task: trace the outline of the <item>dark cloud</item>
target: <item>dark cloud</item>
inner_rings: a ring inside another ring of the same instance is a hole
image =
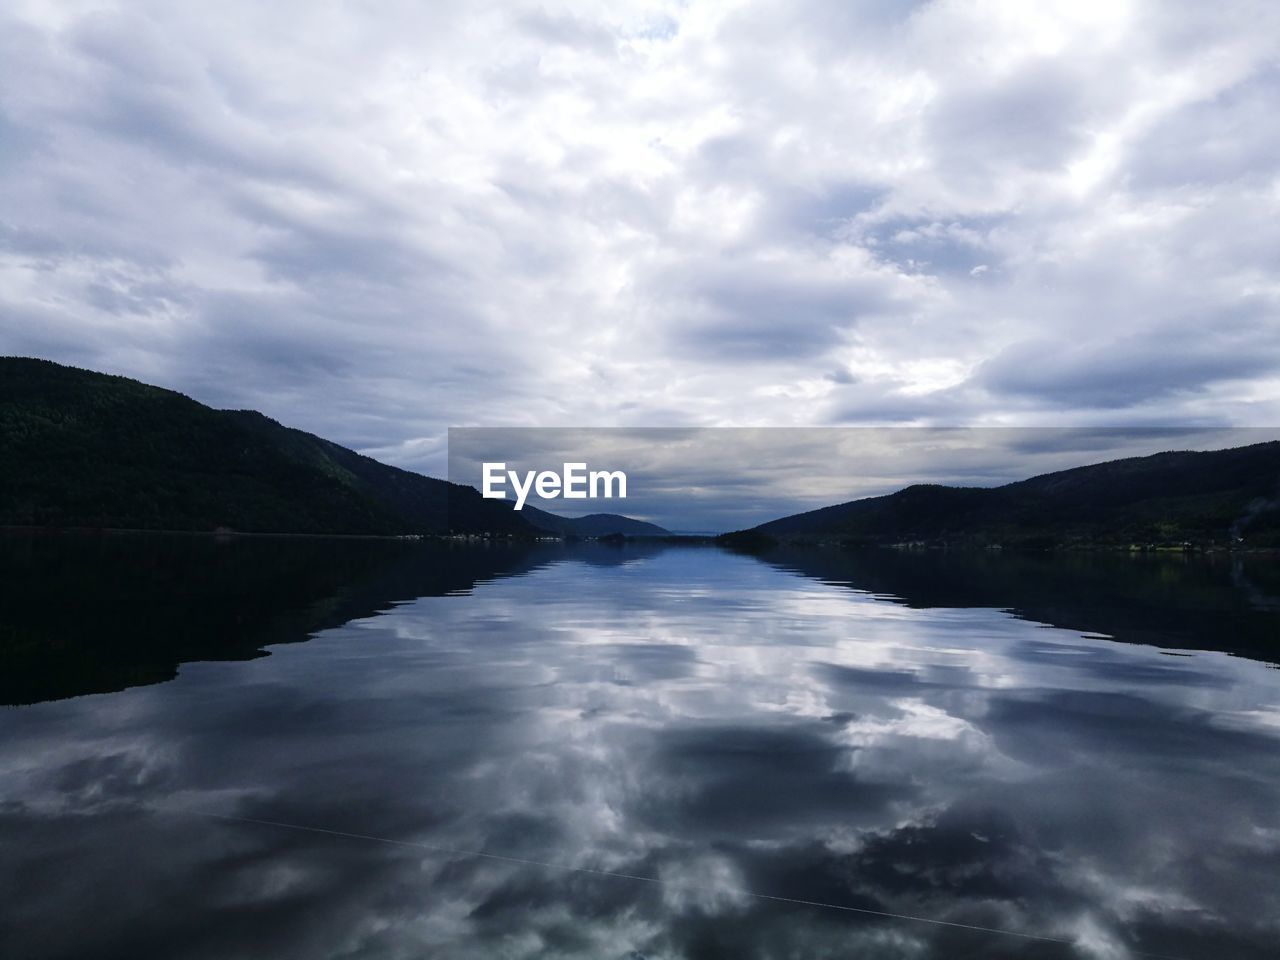
[[[926,122],[940,175],[962,181],[970,177],[983,184],[1011,169],[1050,170],[1063,168],[1087,142],[1086,113],[1089,89],[1082,71],[1088,63],[1031,59],[1014,70],[991,79],[979,76],[970,88],[948,89],[932,104]]]
[[[1221,381],[1246,380],[1272,370],[1280,358],[1280,338],[1262,331],[1242,342],[1218,342],[1213,332],[1188,329],[1186,340],[1169,341],[1163,333],[1083,344],[1051,340],[1017,344],[981,366],[975,381],[993,393],[1035,398],[1046,405],[1103,408],[1132,407],[1144,402],[1197,393]]]
[[[961,273],[971,276],[989,271],[993,260],[999,256],[988,241],[986,236],[1001,222],[993,218],[968,217],[945,222],[916,217],[896,217],[872,222],[871,226],[861,233],[864,243],[883,259],[910,273],[950,274]]]
[[[1137,189],[1149,191],[1190,188],[1210,188],[1225,182],[1255,182],[1262,188],[1271,175],[1270,159],[1280,153],[1280,134],[1268,120],[1275,106],[1277,88],[1280,84],[1280,71],[1275,66],[1262,69],[1254,76],[1155,125],[1132,149],[1130,183]]]
[[[88,12],[64,3],[7,8],[0,29],[0,348],[148,379],[226,406],[249,407],[404,465],[441,473],[440,446],[451,423],[717,424],[884,423],[1266,424],[1276,421],[1275,250],[1280,248],[1272,156],[1277,17],[1274,5],[1143,5],[1078,14],[1068,4],[982,13],[947,3],[747,4],[732,10],[648,6],[566,14],[533,2],[479,16],[463,5],[398,3],[379,11],[287,5],[184,8],[150,2]]]
[[[841,276],[837,268],[780,263],[743,261],[735,263],[685,264],[657,281],[669,289],[674,300],[686,302],[686,313],[676,322],[673,340],[678,354],[682,346],[699,358],[754,362],[790,361],[822,356],[842,341],[863,317],[889,308],[888,283],[871,273]]]

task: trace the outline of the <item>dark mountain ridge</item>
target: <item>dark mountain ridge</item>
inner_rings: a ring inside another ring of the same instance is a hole
[[[121,377],[64,366],[43,359],[0,357],[0,526],[38,526],[307,534],[414,535],[459,533],[533,537],[549,531],[512,509],[511,502],[484,499],[477,490],[390,466],[314,435],[287,427],[253,410],[215,410],[179,393]],[[554,522],[556,534],[579,523],[537,511]]]
[[[562,535],[582,538],[612,536],[643,537],[666,537],[671,535],[668,530],[655,524],[612,513],[599,513],[576,517],[562,517],[537,508],[526,505],[521,512],[531,524],[543,530]]]
[[[1280,539],[1280,440],[1225,450],[1167,452],[1073,468],[991,488],[914,485],[888,495],[855,500],[774,520],[724,537],[726,543],[744,545],[771,540],[837,540],[864,544],[941,543],[1038,548],[1151,545],[1241,546],[1277,547]]]

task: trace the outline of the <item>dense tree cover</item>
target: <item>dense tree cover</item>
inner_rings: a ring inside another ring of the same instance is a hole
[[[1093,546],[1197,546],[1280,547],[1280,441],[1206,452],[1170,452],[1075,468],[993,488],[960,488],[937,485],[915,485],[886,496],[862,499],[783,518],[726,537],[726,541],[750,546],[772,539],[828,539],[877,544],[919,542],[1038,548]]]
[[[532,534],[536,531],[504,503],[483,500],[477,491],[386,465],[308,433],[286,427],[254,411],[216,411],[178,393],[126,379],[27,358],[0,358],[0,525],[21,525],[184,530],[352,534],[399,534],[461,532]]]

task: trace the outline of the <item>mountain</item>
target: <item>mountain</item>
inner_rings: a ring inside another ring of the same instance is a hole
[[[1209,452],[1169,452],[1078,467],[992,488],[914,485],[889,495],[856,500],[779,519],[725,536],[722,542],[747,546],[779,539],[822,539],[874,544],[918,542],[1037,548],[1143,544],[1280,546],[1280,442],[1275,441]]]
[[[0,358],[0,525],[84,527],[343,534],[413,534],[461,532],[533,536],[536,530],[506,503],[482,498],[478,491],[383,464],[323,439],[282,425],[257,412],[214,410],[178,393],[126,379],[27,358]]]
[[[533,526],[559,535],[584,538],[614,536],[639,537],[665,537],[671,535],[669,531],[658,525],[616,514],[602,513],[573,518],[563,517],[526,505],[521,512]]]

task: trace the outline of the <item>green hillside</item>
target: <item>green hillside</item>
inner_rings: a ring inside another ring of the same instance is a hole
[[[411,534],[469,532],[528,535],[535,531],[506,504],[482,499],[477,491],[392,467],[305,432],[286,427],[254,411],[217,411],[178,393],[126,379],[27,358],[0,358],[0,525],[18,525],[144,529],[345,534]]]
[[[725,542],[746,545],[772,540],[817,539],[874,544],[943,543],[1034,548],[1098,546],[1240,546],[1275,548],[1280,544],[1280,442],[1273,441],[1233,449],[1205,452],[1171,452],[1073,468],[993,488],[968,488],[917,484],[886,496],[862,499],[778,519],[725,537]]]

